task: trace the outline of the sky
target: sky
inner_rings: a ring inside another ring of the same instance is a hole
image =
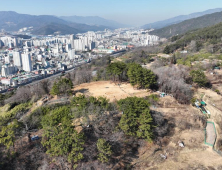
[[[114,20],[121,23],[135,26],[139,26],[157,21],[166,19],[180,15],[184,15],[189,14],[195,12],[199,12],[204,11],[210,9],[218,8],[222,8],[222,0],[0,0],[0,11],[14,11],[19,13],[37,15],[44,15],[67,16],[75,15],[82,16],[99,16],[108,19]]]

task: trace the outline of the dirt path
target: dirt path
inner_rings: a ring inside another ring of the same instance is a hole
[[[199,92],[203,94],[203,101],[205,101],[207,105],[206,104],[206,108],[209,112],[210,110],[210,119],[207,120],[210,121],[214,123],[214,125],[211,123],[207,123],[206,131],[207,135],[206,142],[209,144],[214,145],[214,143],[216,148],[217,148],[217,144],[220,139],[221,139],[221,135],[219,135],[220,131],[220,127],[216,123],[221,116],[222,116],[222,112],[220,108],[222,104],[222,97],[215,92],[210,90],[201,89],[200,88],[198,92]],[[216,132],[215,134],[214,126],[215,125]]]
[[[207,123],[206,132],[206,143],[211,145],[212,146],[213,146],[216,140],[216,133],[214,128],[214,124],[209,122]]]

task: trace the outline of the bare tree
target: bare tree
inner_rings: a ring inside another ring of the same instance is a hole
[[[168,67],[162,67],[152,70],[157,74],[158,78],[158,84],[161,91],[172,94],[180,103],[185,103],[183,104],[189,103],[191,98],[192,98],[193,93],[189,84],[186,83],[189,82],[190,78],[189,73],[189,68],[181,65],[179,66],[173,66],[175,65]]]

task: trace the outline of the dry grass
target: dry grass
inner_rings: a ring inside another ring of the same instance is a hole
[[[172,130],[171,128],[172,133],[169,133],[168,136],[161,139],[162,147],[159,146],[153,143],[150,144],[148,143],[139,147],[138,153],[138,157],[132,160],[133,169],[138,169],[142,170],[149,169],[163,170],[194,169],[202,169],[205,167],[213,167],[217,168],[222,166],[222,157],[212,150],[212,148],[204,144],[204,134],[205,123],[204,115],[196,108],[190,105],[182,105],[177,102],[173,97],[168,96],[160,99],[156,108],[150,108],[162,112],[165,117],[172,126],[173,124]],[[123,84],[119,86],[114,84],[107,81],[101,82],[94,82],[80,85],[74,88],[75,92],[81,92],[87,95],[91,95],[96,97],[103,96],[107,98],[111,101],[122,99],[131,96],[144,97],[152,94],[144,90],[139,90],[135,89],[129,84]],[[222,101],[220,96],[210,90],[201,89],[197,91],[197,95],[204,94],[203,99],[208,103],[216,103]],[[183,141],[185,145],[185,148],[181,148],[177,145],[179,140]],[[165,160],[160,157],[160,154],[167,154],[167,159]],[[216,116],[215,110],[212,111],[212,116]],[[210,96],[209,100],[206,96]]]
[[[82,94],[98,97],[100,96],[105,97],[111,101],[111,102],[117,100],[123,99],[125,98],[134,96],[141,97],[149,96],[151,93],[146,90],[138,90],[133,88],[130,84],[126,83],[119,85],[112,83],[108,81],[101,81],[97,82],[94,82],[82,84],[74,88],[74,91],[77,92],[84,93]]]

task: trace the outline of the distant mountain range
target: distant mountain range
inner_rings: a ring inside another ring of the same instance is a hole
[[[112,28],[122,28],[131,27],[128,25],[122,24],[112,20],[108,20],[97,16],[84,16],[86,17],[80,16],[61,16],[60,18],[64,20],[76,23],[78,23],[90,25],[95,25],[102,26],[100,25],[106,26]]]
[[[150,34],[157,35],[161,37],[169,38],[170,37],[179,34],[183,34],[189,31],[201,28],[206,28],[204,27],[212,26],[221,22],[222,22],[222,12],[216,12],[216,13],[205,15],[200,17],[187,20],[184,21],[177,24],[172,25],[159,29],[155,30],[151,32],[150,33]]]
[[[188,20],[194,18],[200,17],[205,15],[214,13],[219,12],[221,12],[222,10],[222,8],[218,8],[216,9],[211,9],[206,11],[194,13],[187,15],[182,15],[172,18],[165,20],[152,23],[144,25],[143,27],[142,25],[142,28],[147,29],[153,28],[154,29],[158,29],[171,25],[179,23],[183,21]]]
[[[72,34],[81,33],[89,31],[100,31],[106,29],[104,28],[113,29],[114,27],[105,26],[101,25],[91,25],[76,23],[64,20],[55,16],[47,15],[43,15],[35,16],[37,15],[19,14],[18,13],[11,11],[0,11],[0,29],[4,29],[7,31],[17,31],[22,28],[26,27],[30,27],[33,26],[34,30],[33,29],[33,34],[43,35],[54,34],[54,32],[59,32],[62,34]]]

